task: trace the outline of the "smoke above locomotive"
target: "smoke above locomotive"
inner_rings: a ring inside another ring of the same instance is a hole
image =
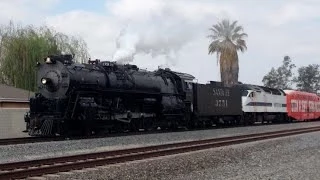
[[[178,54],[181,48],[183,48],[189,42],[193,35],[188,29],[182,28],[179,26],[182,24],[178,24],[166,21],[160,18],[155,17],[154,21],[157,21],[157,23],[151,23],[147,21],[148,26],[139,25],[133,24],[129,24],[124,28],[120,32],[116,40],[116,51],[114,52],[112,61],[116,61],[123,64],[132,63],[134,59],[137,55],[149,55],[153,58],[160,56],[164,57],[166,60],[165,64],[159,64],[162,66],[170,67],[175,65],[178,58]]]

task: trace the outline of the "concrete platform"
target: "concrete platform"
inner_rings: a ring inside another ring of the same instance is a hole
[[[28,137],[28,134],[21,131],[25,130],[24,114],[28,111],[28,108],[0,108],[0,139],[7,138],[13,138],[24,137]]]

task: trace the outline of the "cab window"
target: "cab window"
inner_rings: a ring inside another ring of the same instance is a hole
[[[185,86],[186,90],[192,90],[192,83],[190,82],[185,82]]]
[[[254,95],[254,92],[251,92],[248,97],[252,97],[250,98],[254,97],[255,93]]]

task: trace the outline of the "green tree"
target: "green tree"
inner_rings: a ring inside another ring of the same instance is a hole
[[[266,75],[264,76],[262,82],[265,84],[263,85],[269,87],[274,88],[287,89],[291,89],[293,77],[292,69],[296,67],[295,65],[291,63],[291,59],[289,56],[285,56],[283,60],[283,62],[282,66],[281,66],[276,69],[273,66],[270,72]]]
[[[300,67],[298,70],[298,76],[294,78],[294,82],[296,82],[296,87],[297,85],[298,90],[300,90],[308,92],[315,93],[319,90],[320,90],[320,65],[316,64],[311,64],[311,65]]]
[[[242,32],[244,27],[237,25],[237,21],[232,22],[231,24],[229,20],[222,20],[222,21],[214,25],[209,29],[212,33],[208,36],[212,41],[208,47],[209,54],[217,53],[217,63],[221,62],[220,63],[220,72],[221,80],[227,87],[234,84],[238,84],[239,67],[239,63],[237,51],[239,50],[243,52],[247,49],[246,42],[244,38],[248,36],[247,34]]]
[[[71,53],[75,55],[75,61],[82,62],[88,58],[88,53],[86,43],[80,38],[70,36],[57,32],[46,26],[36,27],[31,25],[25,26],[15,25],[12,21],[7,25],[0,27],[0,71],[1,75],[0,78],[1,82],[20,88],[33,91],[36,91],[35,76],[35,65],[37,61],[41,61],[46,55],[63,53]]]

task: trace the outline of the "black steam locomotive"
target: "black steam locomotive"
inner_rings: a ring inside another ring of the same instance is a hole
[[[168,69],[160,69],[153,71],[140,70],[137,66],[128,64],[119,64],[115,62],[94,60],[84,64],[74,63],[72,55],[54,55],[46,57],[42,63],[37,63],[37,79],[38,91],[33,98],[30,98],[30,111],[25,115],[26,131],[32,136],[79,135],[88,135],[109,132],[149,130],[157,128],[166,129],[173,129],[181,127],[190,128],[209,125],[213,123],[228,122],[238,123],[241,119],[241,93],[237,87],[223,87],[217,82],[212,82],[208,84],[193,83],[194,77],[191,75],[172,71]]]

